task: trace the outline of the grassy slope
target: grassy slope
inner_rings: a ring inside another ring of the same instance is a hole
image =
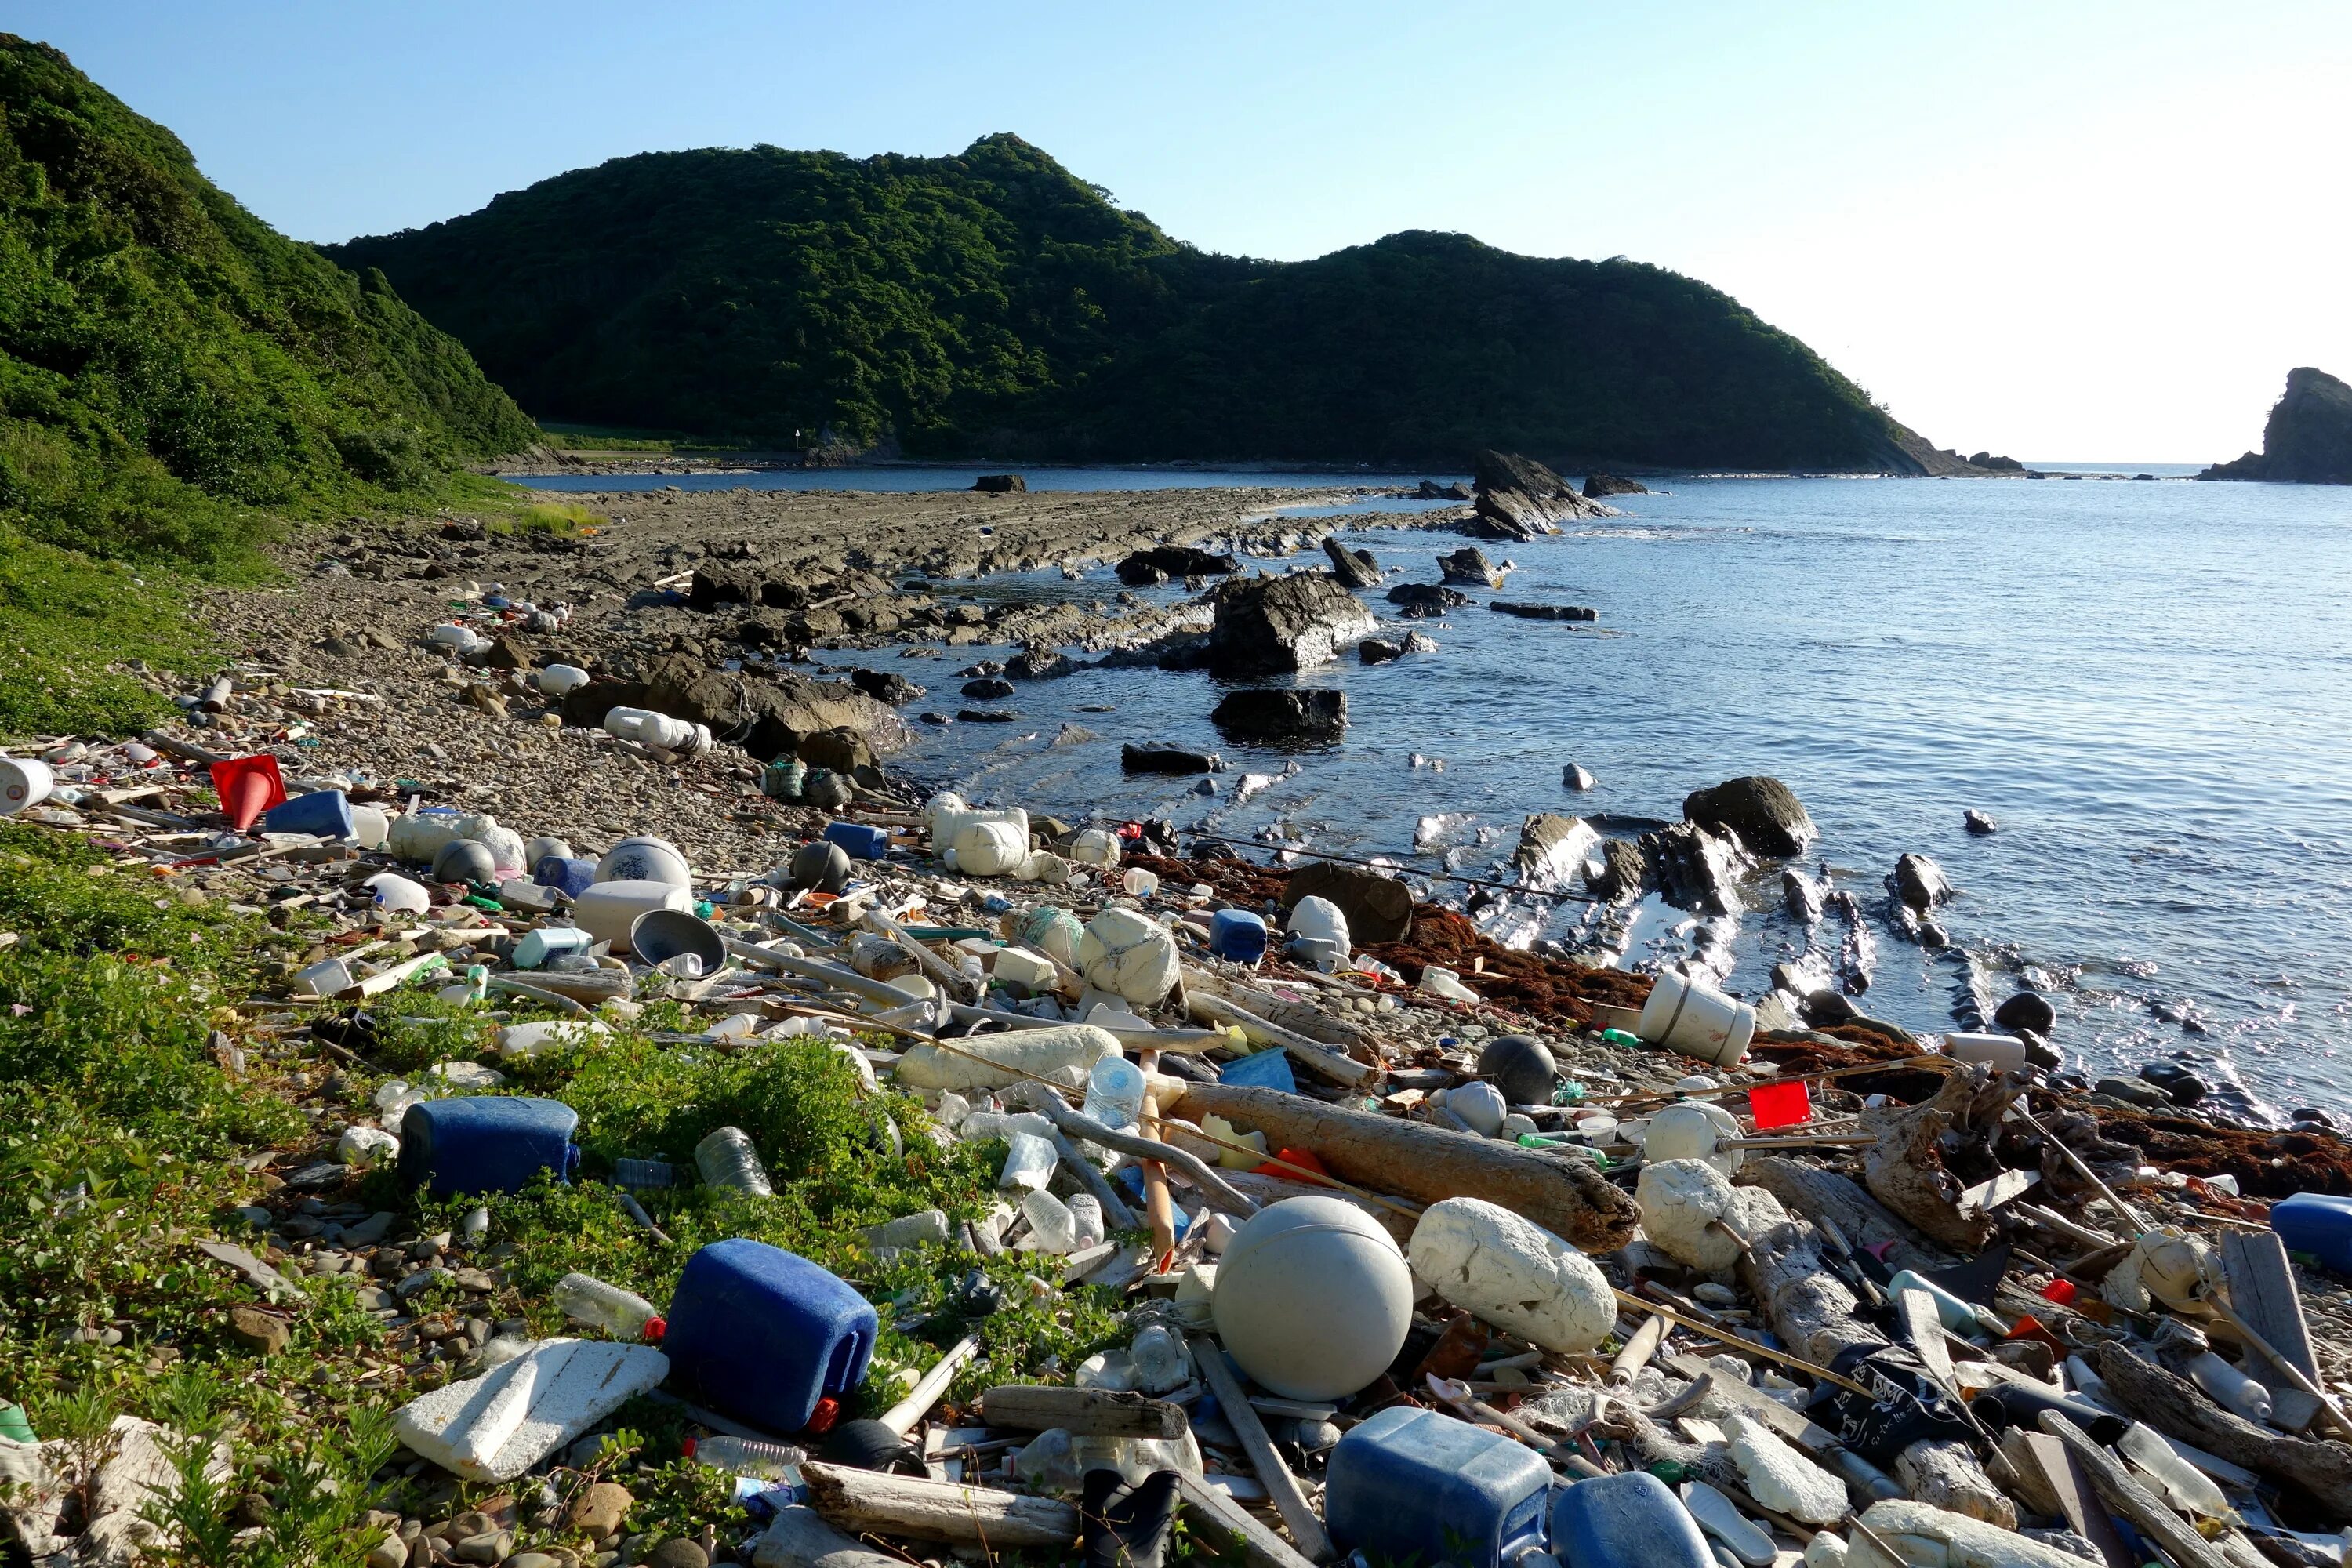
[[[534,427],[457,344],[401,302],[381,278],[345,273],[311,247],[280,237],[205,180],[179,140],[94,85],[52,47],[0,34],[0,645],[31,652],[0,672],[0,731],[123,728],[153,705],[124,681],[97,673],[110,658],[186,664],[200,648],[168,584],[175,571],[217,576],[257,570],[255,550],[286,520],[495,500],[496,486],[459,471],[460,465],[528,444]],[[142,578],[111,574],[93,559],[137,563]]]
[[[938,160],[760,149],[640,154],[562,175],[432,226],[329,248],[348,265],[377,267],[541,416],[596,425],[688,430],[761,443],[814,445],[822,429],[856,447],[894,436],[910,454],[1114,459],[1250,457],[1457,461],[1497,440],[1544,455],[1675,465],[1841,468],[1884,459],[1891,424],[1859,388],[1717,289],[1653,267],[1513,257],[1459,236],[1402,235],[1308,262],[1283,264],[1212,256],[1179,243],[1016,138],[999,134]]]
[[[274,964],[303,961],[310,935],[184,902],[142,868],[119,866],[65,835],[0,823],[0,1397],[24,1405],[44,1437],[100,1429],[117,1412],[224,1432],[234,1437],[237,1480],[171,1527],[197,1546],[247,1489],[277,1501],[271,1530],[309,1543],[267,1541],[192,1562],[354,1563],[370,1543],[359,1523],[369,1506],[421,1507],[383,1477],[383,1415],[450,1371],[393,1342],[353,1300],[352,1276],[306,1279],[289,1350],[265,1363],[235,1345],[227,1312],[258,1294],[190,1245],[206,1235],[255,1240],[232,1211],[266,1195],[238,1158],[274,1149],[302,1159],[395,1073],[413,1079],[436,1062],[487,1057],[492,1022],[417,988],[383,998],[371,1010],[386,1026],[363,1071],[306,1041],[277,1042],[238,1006]],[[856,1228],[933,1205],[974,1216],[993,1198],[994,1146],[935,1144],[918,1105],[898,1095],[861,1101],[845,1060],[824,1046],[786,1042],[725,1056],[662,1046],[625,1029],[598,1050],[533,1058],[512,1088],[559,1097],[581,1111],[587,1167],[581,1184],[492,1199],[485,1254],[507,1282],[483,1311],[558,1332],[551,1286],[577,1268],[664,1302],[688,1257],[704,1242],[737,1235],[764,1239],[824,1263],[883,1305],[884,1334],[860,1402],[872,1414],[894,1398],[893,1372],[926,1363],[971,1326],[941,1306],[971,1258],[929,1248],[878,1265],[858,1243]],[[1014,1304],[983,1321],[987,1354],[958,1384],[965,1394],[1056,1355],[1064,1373],[1114,1336],[1117,1317],[1094,1291],[1034,1300],[1020,1282],[1027,1260],[1013,1254],[987,1264]],[[599,1179],[617,1154],[667,1157],[690,1171],[693,1142],[727,1122],[749,1131],[776,1178],[777,1196],[762,1200],[693,1187],[641,1194],[671,1243],[633,1228]],[[644,1401],[622,1413],[636,1452],[622,1470],[639,1500],[633,1531],[739,1518],[712,1473],[679,1458],[676,1412]],[[360,1200],[400,1213],[395,1237],[452,1229],[470,1202],[419,1203],[381,1173],[358,1183]],[[297,1453],[317,1459],[340,1483],[333,1498],[298,1486]],[[907,1152],[895,1160],[878,1149],[872,1111],[883,1108],[903,1130]],[[247,1052],[242,1073],[226,1072],[208,1044],[220,1028]],[[467,1300],[442,1285],[408,1309],[421,1315]],[[677,1023],[656,1007],[644,1027]],[[923,1314],[918,1338],[895,1327]]]

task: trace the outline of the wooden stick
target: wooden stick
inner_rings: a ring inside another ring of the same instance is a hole
[[[1180,1440],[1188,1429],[1187,1415],[1180,1406],[1134,1392],[1115,1393],[1108,1390],[1046,1385],[1012,1384],[990,1388],[981,1398],[980,1409],[989,1426],[1035,1431],[1062,1428],[1076,1436]]]
[[[1869,1397],[1875,1397],[1870,1389],[1827,1368],[1696,1321],[1662,1305],[1612,1288],[1619,1303],[1664,1319],[1667,1321],[1742,1351],[1801,1370],[1812,1376]]]
[[[2180,1568],[2231,1568],[2229,1558],[2189,1528],[2171,1508],[2144,1489],[2111,1454],[2057,1410],[2043,1410],[2039,1419],[2042,1430],[2060,1439],[2088,1477],[2101,1498],[2165,1551]]]
[[[2150,1228],[2146,1219],[2135,1209],[2126,1204],[2070,1145],[2053,1137],[2032,1113],[2023,1096],[2020,1096],[2013,1107],[2020,1118],[2048,1144],[2054,1146],[2082,1177],[2095,1189],[2134,1231],[2134,1239]]]
[[[1214,1169],[1190,1152],[1170,1143],[1106,1127],[1055,1100],[1047,1102],[1043,1111],[1068,1134],[1138,1157],[1139,1161],[1175,1165],[1203,1188],[1227,1200],[1245,1214],[1255,1214],[1260,1206],[1255,1200],[1232,1187]]]
[[[1265,1019],[1222,996],[1201,991],[1187,991],[1188,1008],[1196,1015],[1239,1026],[1255,1043],[1280,1047],[1312,1071],[1344,1087],[1352,1087],[1380,1074],[1380,1070]]]
[[[1165,1164],[1156,1158],[1140,1161],[1147,1213],[1151,1230],[1155,1272],[1163,1271],[1171,1258],[1175,1245],[1172,1203],[1169,1192]],[[1146,1088],[1140,1113],[1156,1123],[1160,1120],[1156,1099],[1150,1083],[1158,1065],[1160,1054],[1155,1050],[1141,1051],[1138,1064],[1146,1078]]]
[[[1077,1509],[1050,1499],[1023,1496],[992,1489],[870,1471],[812,1460],[803,1469],[813,1505],[828,1522],[851,1534],[901,1535],[973,1545],[992,1552],[1029,1548],[1066,1555],[1081,1531]]]
[[[1314,1568],[1312,1563],[1230,1498],[1201,1478],[1178,1470],[1178,1489],[1188,1508],[1200,1510],[1215,1525],[1238,1539],[1241,1554],[1248,1568]]]
[[[1238,1437],[1303,1555],[1319,1562],[1331,1556],[1333,1548],[1321,1521],[1295,1476],[1287,1468],[1267,1435],[1260,1417],[1244,1397],[1238,1374],[1227,1361],[1222,1349],[1207,1337],[1192,1337],[1190,1342],[1196,1364],[1217,1398],[1222,1412]]]

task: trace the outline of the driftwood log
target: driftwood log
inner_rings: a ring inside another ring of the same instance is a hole
[[[1738,1171],[1738,1183],[1759,1186],[1780,1200],[1784,1207],[1818,1224],[1826,1217],[1854,1247],[1867,1248],[1887,1246],[1885,1259],[1891,1268],[1928,1271],[1950,1267],[1957,1259],[1931,1244],[1852,1179],[1837,1173],[1787,1156],[1751,1157]]]
[[[2119,1460],[2059,1412],[2044,1410],[2039,1422],[2046,1432],[2059,1438],[2089,1479],[2095,1490],[2108,1506],[2161,1547],[2179,1568],[2231,1568],[2230,1559],[2188,1525],[2181,1516],[2141,1485]]]
[[[1238,1373],[1217,1344],[1202,1336],[1189,1340],[1196,1367],[1216,1397],[1221,1411],[1242,1443],[1255,1470],[1301,1553],[1317,1562],[1328,1561],[1333,1554],[1332,1545],[1317,1509],[1272,1442],[1256,1410],[1248,1402]]]
[[[1843,1281],[1831,1271],[1821,1236],[1809,1222],[1783,1214],[1781,1219],[1753,1231],[1738,1269],[1751,1296],[1762,1306],[1774,1331],[1793,1353],[1824,1366],[1853,1347],[1885,1347],[1887,1339],[1855,1315],[1859,1303]],[[1965,1442],[1924,1440],[1911,1444],[1896,1458],[1893,1473],[1912,1499],[2013,1531],[2018,1523],[2014,1503],[1987,1474]]]
[[[874,1550],[832,1528],[815,1511],[803,1505],[782,1509],[752,1548],[752,1568],[906,1568],[902,1559]]]
[[[2334,1518],[2352,1518],[2352,1446],[2334,1441],[2315,1441],[2268,1431],[2221,1408],[2192,1384],[2115,1343],[2099,1346],[2093,1366],[2129,1412],[2157,1430],[2231,1462],[2287,1482],[2308,1494]]]
[[[1633,1198],[1609,1184],[1591,1162],[1578,1156],[1541,1155],[1471,1134],[1329,1105],[1272,1089],[1166,1080],[1160,1103],[1168,1114],[1197,1122],[1207,1114],[1218,1115],[1240,1130],[1265,1131],[1271,1147],[1311,1150],[1335,1176],[1372,1189],[1427,1204],[1455,1196],[1476,1197],[1502,1205],[1575,1247],[1592,1252],[1612,1252],[1631,1241],[1639,1215]]]
[[[1047,1385],[1012,1384],[991,1388],[981,1397],[981,1410],[987,1425],[1032,1431],[1063,1428],[1076,1436],[1179,1439],[1188,1431],[1188,1419],[1182,1407],[1138,1393]]]
[[[1860,1129],[1878,1139],[1863,1152],[1864,1181],[1871,1194],[1933,1241],[1965,1256],[1974,1256],[1990,1241],[1996,1225],[1990,1214],[1962,1207],[1960,1200],[1969,1184],[1946,1164],[1946,1145],[1985,1141],[2008,1097],[1981,1066],[1950,1073],[1935,1096],[1920,1104],[1864,1110]]]
[[[812,1504],[828,1523],[850,1534],[901,1535],[983,1547],[992,1552],[1032,1548],[1066,1555],[1080,1533],[1079,1510],[1066,1503],[975,1486],[874,1472],[835,1464],[810,1461],[803,1468]]]

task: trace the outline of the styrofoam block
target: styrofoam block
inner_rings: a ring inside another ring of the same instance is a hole
[[[503,1481],[522,1474],[560,1446],[580,1436],[628,1399],[661,1384],[670,1369],[666,1354],[646,1346],[556,1338],[482,1374],[420,1395],[401,1409],[394,1430],[406,1447],[453,1473],[470,1479]]]

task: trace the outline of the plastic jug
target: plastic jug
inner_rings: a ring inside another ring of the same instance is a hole
[[[1146,1090],[1145,1076],[1139,1068],[1119,1056],[1107,1057],[1096,1063],[1090,1073],[1083,1114],[1114,1131],[1132,1126],[1139,1121]]]
[[[354,822],[349,798],[341,790],[322,790],[297,795],[267,812],[263,818],[264,830],[275,833],[307,834],[328,838],[341,838],[354,837]]]
[[[1263,917],[1251,911],[1237,910],[1222,910],[1213,914],[1210,931],[1210,948],[1217,956],[1238,963],[1254,964],[1263,958],[1268,944],[1268,931]]]
[[[399,1176],[408,1186],[425,1185],[432,1195],[520,1191],[545,1170],[566,1181],[576,1169],[581,1152],[572,1141],[579,1119],[571,1108],[554,1100],[521,1097],[487,1096],[431,1100],[411,1105],[402,1119]]]
[[[648,710],[617,706],[605,713],[603,727],[614,736],[670,750],[707,750],[712,742],[708,728]]]
[[[1342,1552],[1360,1546],[1390,1562],[1453,1563],[1463,1568],[1495,1568],[1546,1541],[1545,1501],[1552,1482],[1551,1469],[1538,1455],[1507,1437],[1432,1411],[1399,1406],[1381,1411],[1352,1428],[1332,1450],[1328,1463],[1325,1501],[1328,1531]],[[1636,1552],[1616,1561],[1651,1564],[1646,1553]],[[1698,1564],[1712,1564],[1702,1547]]]
[[[532,880],[539,885],[555,889],[575,899],[595,882],[596,861],[585,858],[551,856],[541,858],[532,867]]]
[[[674,1291],[663,1348],[670,1361],[672,1384],[695,1389],[700,1402],[757,1427],[783,1434],[805,1427],[820,1398],[843,1394],[864,1379],[878,1328],[876,1311],[848,1284],[805,1258],[757,1241],[739,1237],[706,1246],[688,1261]]]
[[[887,830],[872,825],[849,822],[832,822],[824,828],[822,836],[824,840],[838,846],[855,859],[879,860],[887,857],[890,842]]]
[[[1566,1568],[1620,1568],[1628,1563],[1643,1568],[1715,1568],[1717,1561],[1695,1519],[1663,1481],[1644,1470],[1580,1480],[1558,1489],[1549,1505],[1550,1553]]]
[[[2299,1192],[2272,1205],[2270,1216],[2272,1226],[2291,1250],[2316,1255],[2325,1266],[2340,1274],[2352,1274],[2352,1197]]]

